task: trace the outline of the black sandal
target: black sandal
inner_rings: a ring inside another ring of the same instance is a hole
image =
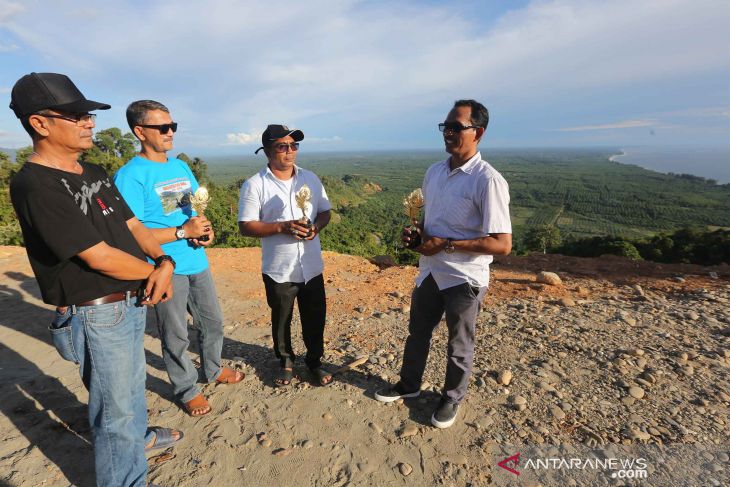
[[[321,366],[314,369],[309,369],[312,375],[314,380],[318,385],[323,387],[328,386],[333,383],[333,374]]]
[[[288,369],[283,367],[278,369],[274,379],[274,387],[286,387],[291,386],[293,381],[294,377],[293,369]]]

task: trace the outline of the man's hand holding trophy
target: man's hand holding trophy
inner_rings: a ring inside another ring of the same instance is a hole
[[[199,187],[190,199],[190,203],[193,209],[197,214],[197,216],[205,218],[203,213],[209,204],[210,198],[208,190],[204,187]],[[195,239],[202,242],[206,242],[210,240],[210,236],[206,234],[205,235],[201,235]],[[206,226],[205,230],[210,232],[210,226]]]
[[[302,216],[298,220],[292,221],[293,225],[290,226],[290,230],[293,236],[298,239],[310,239],[314,237],[316,230],[311,220],[307,215],[311,205],[311,200],[312,196],[310,188],[304,183],[294,196],[296,205],[302,212]]]
[[[424,204],[424,197],[421,189],[419,188],[410,193],[403,201],[404,209],[411,222],[411,226],[407,227],[403,229],[402,238],[406,248],[413,249],[417,247],[421,244],[421,229],[419,223],[420,212]]]

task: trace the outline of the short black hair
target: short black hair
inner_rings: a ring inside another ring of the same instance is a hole
[[[463,99],[455,101],[453,108],[462,107],[471,107],[471,124],[486,129],[489,121],[489,113],[486,107],[477,101],[472,99]]]
[[[169,113],[169,109],[165,105],[153,100],[139,100],[131,103],[127,108],[126,113],[126,117],[130,130],[134,131],[134,127],[144,124],[148,111],[160,110]]]

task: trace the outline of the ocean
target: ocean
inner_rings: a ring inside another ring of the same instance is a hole
[[[612,161],[627,164],[633,164],[648,169],[664,173],[689,174],[715,180],[721,184],[730,183],[730,148],[666,147],[631,147],[622,150],[622,154],[610,157]]]

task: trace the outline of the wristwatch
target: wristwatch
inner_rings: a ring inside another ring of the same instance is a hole
[[[447,237],[444,249],[444,253],[450,254],[454,253],[456,249],[455,248],[453,244],[453,239]]]
[[[184,229],[182,225],[178,226],[177,225],[175,235],[177,240],[180,240],[185,238],[186,236],[186,234]]]
[[[169,261],[172,265],[174,270],[176,267],[176,263],[174,259],[169,255],[163,254],[165,255],[161,255],[154,259],[155,267],[155,269],[159,268],[164,261]]]

